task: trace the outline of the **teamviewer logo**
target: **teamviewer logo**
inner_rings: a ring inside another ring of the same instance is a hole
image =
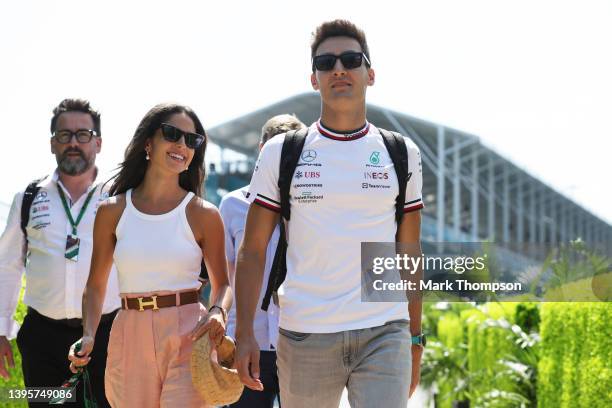
[[[367,189],[368,187],[368,183],[362,183],[362,189]]]

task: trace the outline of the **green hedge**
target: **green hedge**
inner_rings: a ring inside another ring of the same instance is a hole
[[[449,312],[441,316],[438,322],[437,329],[438,339],[448,348],[455,348],[465,341],[464,336],[464,326],[458,314]],[[439,408],[452,408],[453,392],[453,388],[451,385],[440,387],[439,394],[442,396],[450,396],[446,398],[438,397],[436,406]]]
[[[544,408],[552,407],[559,408],[573,407],[606,408],[612,406],[612,303],[544,303],[541,312],[541,332],[542,340],[541,357],[539,363],[538,390],[538,406]]]
[[[473,400],[493,390],[504,391],[514,391],[513,383],[504,377],[497,376],[497,362],[513,352],[516,347],[505,331],[495,328],[483,328],[482,323],[487,319],[506,319],[510,324],[514,323],[516,304],[512,303],[488,303],[484,307],[468,312],[464,312],[462,316],[468,328],[468,365],[470,373],[473,377],[470,383],[470,393]]]
[[[494,328],[483,328],[482,323],[487,319],[495,319],[504,318],[511,323],[514,322],[517,305],[513,303],[489,303],[476,308],[468,304],[454,305],[451,310],[440,316],[436,328],[437,338],[449,351],[458,347],[467,347],[467,352],[464,367],[469,373],[470,378],[465,378],[469,383],[468,391],[471,398],[475,398],[492,390],[513,391],[513,383],[504,378],[496,377],[496,362],[513,351],[515,346],[504,331]],[[461,396],[453,392],[453,386],[447,385],[440,387],[436,402],[438,408],[451,408],[453,400],[461,400]]]

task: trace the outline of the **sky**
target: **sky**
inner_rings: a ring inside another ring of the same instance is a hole
[[[103,171],[114,169],[141,118],[155,103],[174,100],[191,106],[209,128],[299,93],[310,91],[310,36],[317,24],[335,18],[348,18],[366,31],[377,82],[367,92],[370,103],[467,132],[479,137],[482,143],[606,221],[612,224],[612,160],[610,156],[612,133],[612,1],[496,1],[492,0],[416,1],[261,1],[257,2],[151,1],[22,1],[5,3],[0,14],[0,116],[4,143],[0,153],[0,201],[7,202],[31,180],[51,172],[56,164],[49,147],[51,109],[65,97],[87,97],[102,113],[103,149],[96,162]]]

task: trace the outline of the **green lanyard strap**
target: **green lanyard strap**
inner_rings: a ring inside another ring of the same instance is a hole
[[[83,404],[84,408],[98,408],[97,402],[93,393],[91,382],[87,368],[79,368],[79,371],[64,382],[61,387],[63,389],[72,389],[75,394],[79,383],[82,382],[83,386]],[[68,401],[69,397],[64,396],[62,397],[53,398],[49,403],[51,405],[63,405]]]
[[[77,227],[84,215],[87,207],[97,187],[94,187],[89,193],[78,215],[76,223],[73,218],[64,193],[62,187],[58,184],[58,192],[60,196],[65,212],[70,223],[72,227],[72,234],[75,235],[77,234]]]
[[[78,371],[62,384],[61,388],[65,389],[72,388],[75,393],[78,385],[82,379],[83,387],[83,404],[84,408],[97,408],[98,406],[94,396],[90,378],[88,373],[87,366],[77,368]],[[52,405],[63,405],[69,398],[64,396],[64,397],[53,398],[49,404]],[[75,346],[75,352],[80,351],[82,344],[80,340]]]

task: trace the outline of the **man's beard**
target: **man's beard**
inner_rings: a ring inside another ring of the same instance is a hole
[[[94,162],[94,157],[87,158],[84,152],[76,147],[66,149],[61,156],[56,156],[58,167],[61,172],[71,176],[74,176],[82,174],[91,168]],[[79,153],[79,157],[71,156],[67,155],[74,152]]]

